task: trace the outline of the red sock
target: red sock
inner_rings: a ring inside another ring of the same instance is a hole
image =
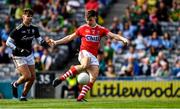
[[[94,83],[90,82],[86,85],[84,85],[79,96],[78,96],[77,100],[79,100],[83,99],[88,91],[92,88],[93,84]]]
[[[60,80],[64,81],[64,80],[70,76],[76,75],[78,73],[75,67],[73,66],[69,69],[71,70],[69,70],[64,74],[61,76],[60,75]]]

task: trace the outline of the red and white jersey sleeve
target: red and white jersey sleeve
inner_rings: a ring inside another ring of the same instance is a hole
[[[81,36],[81,45],[80,50],[86,50],[91,53],[95,56],[97,56],[98,50],[100,46],[100,43],[101,37],[106,36],[107,36],[107,35],[109,31],[108,29],[99,25],[97,25],[94,27],[90,27],[89,25],[85,24],[81,26],[76,30],[76,36],[77,34],[80,38]]]

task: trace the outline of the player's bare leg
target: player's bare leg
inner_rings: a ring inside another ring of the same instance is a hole
[[[12,83],[13,95],[13,96],[17,98],[18,96],[17,87],[21,84],[22,84],[30,79],[31,75],[29,69],[27,65],[24,65],[20,66],[17,68],[19,72],[20,72],[22,76],[20,76],[18,80]]]
[[[96,65],[92,65],[85,70],[89,73],[90,77],[90,82],[86,85],[83,86],[81,92],[78,97],[77,100],[78,101],[84,101],[84,98],[87,92],[91,89],[93,85],[96,80],[97,76],[98,78],[99,71],[99,67]]]
[[[28,66],[31,74],[31,78],[25,83],[24,88],[22,95],[20,99],[22,101],[27,101],[26,97],[34,82],[36,76],[35,73],[35,66],[34,65],[30,65]]]
[[[78,74],[80,72],[85,70],[89,67],[90,59],[89,57],[85,57],[81,59],[81,65],[77,65],[73,66],[64,74],[57,78],[53,81],[53,86],[55,87],[61,83],[63,81],[67,79],[65,78],[69,78],[67,77],[72,76]]]

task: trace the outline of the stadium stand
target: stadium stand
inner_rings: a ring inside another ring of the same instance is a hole
[[[164,1],[156,0],[155,2],[151,2],[151,0],[133,0],[131,4],[125,8],[125,14],[122,16],[118,15],[114,16],[113,20],[110,27],[111,31],[122,35],[130,39],[131,43],[128,47],[124,49],[122,43],[114,41],[107,40],[105,44],[109,43],[108,46],[104,47],[105,58],[106,66],[113,65],[115,69],[116,76],[143,76],[143,75],[156,77],[159,76],[163,76],[167,77],[172,76],[177,76],[171,73],[176,63],[176,68],[179,61],[179,53],[180,55],[179,46],[180,41],[179,34],[179,27],[180,23],[175,19],[172,18],[171,13],[178,11],[178,1],[174,0],[169,4],[176,4],[174,5],[169,5]],[[158,64],[154,69],[153,65],[155,62],[156,58],[160,58],[157,63]],[[163,15],[167,17],[168,18],[162,18]],[[158,15],[161,14],[162,16]],[[111,57],[111,59],[108,58]],[[112,53],[113,50],[113,55]]]

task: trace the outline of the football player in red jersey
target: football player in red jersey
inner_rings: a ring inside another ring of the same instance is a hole
[[[85,18],[87,23],[81,26],[73,33],[59,40],[54,41],[52,38],[50,43],[52,47],[53,46],[56,46],[55,45],[67,43],[72,40],[78,37],[81,37],[81,43],[80,50],[78,58],[80,65],[76,65],[71,67],[68,71],[53,81],[53,86],[55,87],[58,85],[68,77],[74,75],[75,75],[83,71],[87,71],[89,73],[90,77],[90,82],[86,85],[83,86],[81,92],[78,97],[77,100],[78,101],[85,101],[84,96],[85,98],[86,93],[91,89],[99,73],[99,63],[96,57],[97,55],[100,44],[100,41],[103,36],[107,36],[117,40],[120,41],[124,41],[122,42],[126,45],[128,44],[128,40],[125,38],[117,34],[115,34],[111,32],[107,29],[101,26],[96,23],[97,15],[96,11],[92,10],[90,10],[86,12]]]

